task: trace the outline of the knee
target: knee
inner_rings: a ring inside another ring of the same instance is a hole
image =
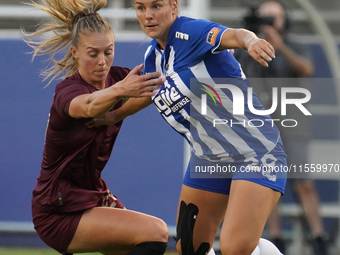
[[[163,220],[157,218],[155,221],[154,226],[154,227],[152,230],[152,235],[153,235],[152,239],[153,239],[152,241],[162,242],[166,242],[168,241],[168,237],[169,233],[168,232],[168,228],[166,224]]]

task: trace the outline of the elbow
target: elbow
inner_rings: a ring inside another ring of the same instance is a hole
[[[84,110],[85,119],[86,118],[96,118],[101,116],[107,112],[105,109],[99,109],[93,105],[91,104],[89,104],[89,106],[88,104]]]

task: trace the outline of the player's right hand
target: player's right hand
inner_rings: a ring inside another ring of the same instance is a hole
[[[125,78],[122,82],[122,95],[130,97],[149,97],[154,95],[158,92],[153,92],[159,89],[165,81],[165,78],[160,78],[161,74],[158,72],[149,73],[144,75],[140,75],[141,70],[142,70],[144,65],[142,64],[135,67]]]

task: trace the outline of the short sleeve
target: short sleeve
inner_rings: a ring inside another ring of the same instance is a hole
[[[188,30],[194,31],[191,35],[195,41],[197,50],[204,52],[210,51],[212,54],[220,45],[223,33],[229,28],[220,24],[213,22],[205,20],[195,20],[191,22],[189,24],[189,28]]]
[[[184,19],[182,23],[177,26],[173,31],[175,39],[174,40],[174,47],[177,54],[177,59],[179,58],[182,63],[191,64],[195,64],[200,61],[208,55],[215,53],[216,49],[220,46],[221,40],[223,33],[229,28],[224,26],[217,23],[205,20]],[[181,35],[180,33],[187,35],[188,40],[178,39]]]
[[[59,115],[63,116],[64,115],[70,116],[69,115],[69,107],[72,100],[78,96],[84,94],[89,94],[90,92],[86,86],[81,84],[70,84],[57,89],[54,97],[54,101],[55,107]]]

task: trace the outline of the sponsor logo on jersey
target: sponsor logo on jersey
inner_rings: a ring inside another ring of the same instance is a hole
[[[175,37],[179,39],[180,39],[188,41],[189,39],[189,35],[184,33],[178,32],[176,31]]]
[[[206,39],[207,43],[208,43],[212,45],[215,45],[216,38],[218,34],[221,30],[221,29],[215,27],[211,29],[207,36],[207,41]]]
[[[176,87],[167,87],[159,91],[159,92],[153,100],[155,104],[156,107],[160,113],[166,116],[168,116],[181,110],[186,104],[190,103],[190,99],[182,94]]]

